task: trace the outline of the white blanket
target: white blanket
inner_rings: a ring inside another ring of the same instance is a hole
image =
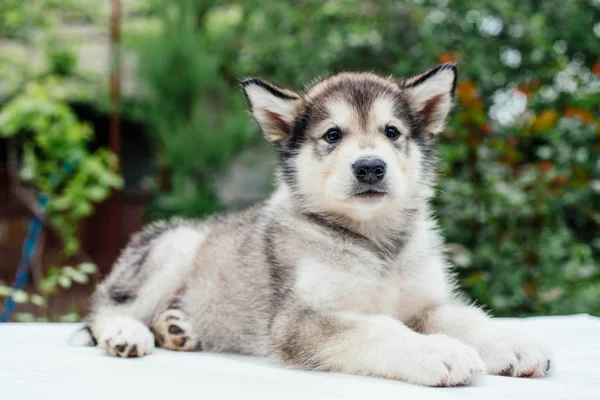
[[[123,359],[110,357],[99,348],[71,347],[66,344],[68,337],[80,326],[76,324],[0,324],[0,400],[33,399],[53,400],[82,399],[170,399],[174,400],[205,399],[406,399],[528,399],[600,399],[600,319],[585,315],[520,319],[501,319],[501,323],[543,339],[554,348],[556,367],[554,375],[544,379],[527,379],[485,376],[475,386],[455,388],[433,388],[419,387],[395,381],[339,374],[308,372],[283,368],[264,359],[231,355],[204,353],[180,353],[157,349],[151,356],[137,359]]]

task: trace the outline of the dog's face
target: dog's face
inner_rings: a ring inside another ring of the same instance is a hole
[[[399,82],[366,73],[342,73],[318,82],[302,94],[282,89],[262,80],[253,78],[244,80],[243,84],[251,112],[267,138],[275,144],[281,155],[281,173],[286,183],[306,207],[314,212],[339,214],[358,221],[365,221],[403,205],[407,205],[418,197],[428,197],[431,191],[431,146],[435,135],[441,131],[451,106],[456,79],[456,66],[444,64],[411,79]]]

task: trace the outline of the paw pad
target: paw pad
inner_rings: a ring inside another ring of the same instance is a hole
[[[119,345],[113,345],[111,339],[106,339],[105,343],[107,351],[112,355],[123,358],[133,358],[140,357],[140,353],[138,352],[138,348],[137,344],[129,345],[127,342],[118,344]]]
[[[150,354],[154,348],[153,337],[149,329],[140,321],[127,317],[115,317],[105,322],[105,326],[100,336],[99,344],[106,349],[110,355],[123,358],[140,357]]]
[[[156,340],[159,346],[173,350],[188,351],[198,349],[199,343],[193,330],[182,311],[178,310],[168,310],[159,317],[153,327]]]
[[[172,334],[180,334],[184,332],[179,326],[172,324],[173,325],[169,325],[168,330],[169,333]]]

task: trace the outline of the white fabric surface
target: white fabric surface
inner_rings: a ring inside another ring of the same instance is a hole
[[[150,399],[161,398],[177,400],[196,399],[416,399],[478,399],[600,399],[600,319],[584,315],[559,317],[544,317],[524,319],[502,319],[501,323],[545,340],[555,351],[556,368],[554,375],[544,379],[524,379],[489,376],[483,377],[475,386],[458,388],[433,388],[419,387],[395,381],[339,374],[308,372],[283,368],[260,358],[208,353],[180,353],[157,349],[151,356],[137,359],[121,359],[107,356],[102,349],[87,347],[70,347],[66,342],[79,325],[75,324],[0,324],[0,400],[27,399]]]

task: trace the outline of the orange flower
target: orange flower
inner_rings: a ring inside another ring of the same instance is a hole
[[[597,63],[593,65],[595,66],[592,67],[592,71],[596,74],[600,75],[600,62]]]
[[[482,133],[486,135],[487,135],[491,134],[492,130],[492,128],[489,122],[487,122],[480,127]]]
[[[524,86],[518,86],[514,89],[517,91],[525,95],[529,95],[531,92],[531,91],[528,87]]]
[[[533,284],[529,283],[526,283],[523,288],[525,293],[529,296],[531,296],[535,295],[537,291],[535,286]]]
[[[538,132],[546,131],[554,127],[558,118],[558,113],[554,110],[544,110],[539,114],[535,116],[532,123],[532,127],[533,131]]]
[[[465,102],[471,101],[477,98],[476,86],[474,82],[470,81],[463,81],[458,84],[457,90],[457,94],[460,99]]]
[[[543,172],[547,172],[552,169],[553,165],[551,161],[543,161],[538,164],[539,169]]]
[[[483,111],[485,108],[485,104],[481,99],[477,90],[475,83],[471,81],[463,81],[458,84],[457,89],[457,95],[465,107],[471,110],[479,111]]]
[[[477,98],[469,102],[465,102],[465,106],[466,105],[473,110],[476,110],[483,111],[485,107],[484,102]]]
[[[480,143],[481,142],[479,138],[471,136],[470,135],[467,139],[467,141],[471,147],[477,147]]]
[[[448,63],[455,62],[455,58],[452,54],[448,53],[445,53],[439,56],[439,62],[442,63]]]
[[[554,182],[560,185],[565,185],[569,183],[569,179],[566,176],[558,174],[554,179]]]
[[[538,89],[541,85],[541,82],[538,80],[532,80],[527,82],[516,87],[515,90],[516,90],[528,96],[534,91]]]
[[[513,165],[516,163],[517,159],[514,154],[514,152],[511,152],[513,153],[503,155],[499,158],[499,162],[503,164],[512,166]]]
[[[590,123],[594,122],[594,117],[588,111],[581,109],[570,107],[568,107],[564,112],[564,116],[573,118],[574,117],[580,118],[584,123]]]

